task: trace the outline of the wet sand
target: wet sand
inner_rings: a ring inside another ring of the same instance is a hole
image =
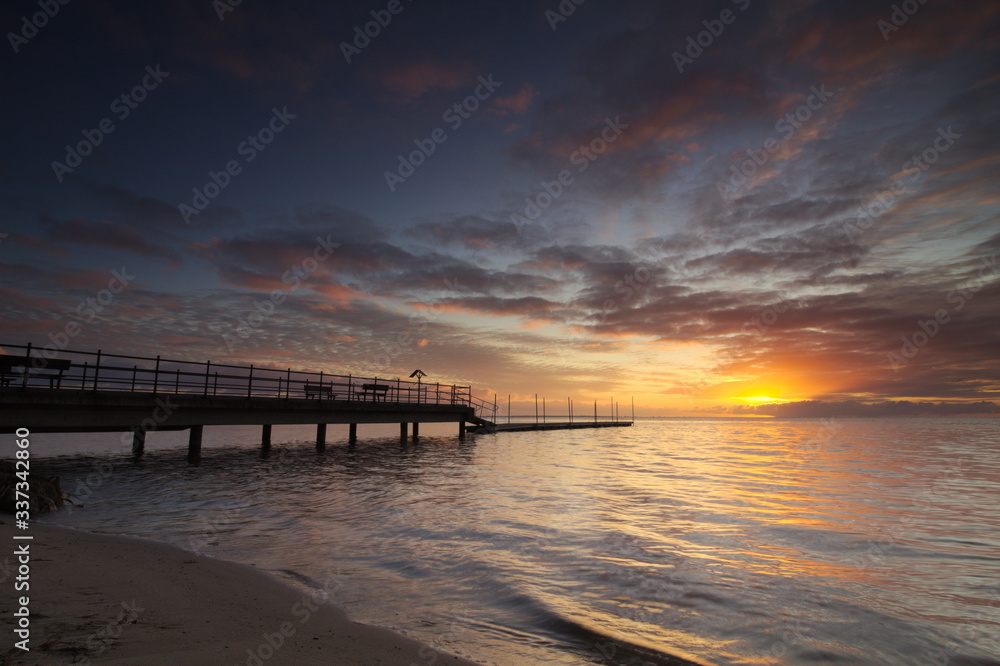
[[[15,619],[10,611],[3,614],[3,663],[22,664],[218,665],[339,664],[391,666],[472,665],[471,661],[447,654],[388,630],[352,622],[343,611],[324,601],[323,594],[294,587],[271,575],[248,566],[216,560],[167,545],[132,538],[98,535],[33,523],[28,531],[15,530],[11,516],[1,517],[0,595],[5,609],[18,610],[21,595],[30,598],[30,636],[28,653],[16,648]],[[29,543],[30,563],[29,591],[15,590],[18,565],[15,549]],[[32,534],[32,541],[14,541],[13,535]]]

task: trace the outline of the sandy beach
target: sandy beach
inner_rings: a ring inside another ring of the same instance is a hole
[[[4,611],[3,664],[111,664],[152,666],[186,664],[260,666],[264,664],[465,665],[475,663],[442,652],[385,629],[356,623],[316,593],[294,587],[251,567],[204,557],[175,547],[132,538],[101,535],[35,524],[25,534],[32,534],[32,541],[15,541],[12,517],[3,516],[0,537],[6,544],[2,567],[4,609],[17,610],[22,594],[30,600],[30,652],[17,648],[13,613]],[[30,590],[15,591],[18,563],[15,548],[30,543]]]

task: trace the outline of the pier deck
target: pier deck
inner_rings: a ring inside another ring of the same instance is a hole
[[[470,386],[434,384],[393,379],[224,364],[84,352],[60,351],[58,360],[43,355],[31,346],[0,344],[0,349],[13,361],[1,367],[4,381],[0,382],[0,432],[13,432],[23,427],[35,432],[133,432],[133,452],[141,454],[148,431],[190,429],[189,452],[193,457],[199,454],[204,425],[262,425],[262,445],[269,448],[272,425],[317,424],[317,446],[324,445],[327,424],[350,424],[350,440],[356,439],[356,424],[399,423],[401,438],[405,438],[412,423],[412,434],[417,437],[420,423],[456,423],[460,438],[466,434],[465,422],[493,424],[497,401],[488,402],[473,395]]]
[[[483,432],[517,432],[576,429],[623,427],[629,427],[633,425],[633,421],[577,421],[573,422],[564,421],[560,422],[545,422],[539,423],[531,422],[496,424],[491,428],[487,426],[469,426],[470,431]]]

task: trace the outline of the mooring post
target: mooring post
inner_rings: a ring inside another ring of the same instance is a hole
[[[261,445],[264,450],[270,449],[271,445],[272,425],[270,424],[263,424],[262,426]]]
[[[349,442],[356,442],[357,438],[357,423],[350,423],[349,426]]]
[[[132,454],[135,456],[141,456],[144,451],[144,447],[146,436],[146,432],[141,427],[137,427],[133,430],[132,449]]]
[[[189,458],[196,458],[200,456],[203,433],[203,425],[196,425],[190,427],[188,454]]]
[[[326,432],[327,424],[321,423],[317,424],[317,428],[316,443],[317,449],[321,449],[325,447],[326,441]]]

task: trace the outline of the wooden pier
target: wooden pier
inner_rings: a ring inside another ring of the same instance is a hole
[[[473,395],[470,386],[435,384],[377,377],[365,377],[213,363],[63,350],[55,354],[30,346],[1,344],[0,365],[0,432],[11,433],[22,427],[35,432],[131,432],[133,454],[142,455],[148,431],[189,429],[189,456],[198,457],[205,425],[261,425],[261,446],[268,449],[274,424],[316,424],[316,446],[324,446],[328,424],[348,424],[351,441],[357,438],[357,424],[400,423],[400,437],[418,436],[420,423],[456,423],[458,437],[466,436],[466,422],[481,427],[492,427],[496,412],[496,399],[490,402]]]
[[[574,422],[561,421],[538,423],[531,422],[496,424],[486,432],[513,432],[580,429],[623,427],[629,427],[633,425],[633,421],[578,421]],[[479,432],[480,426],[473,426]]]

